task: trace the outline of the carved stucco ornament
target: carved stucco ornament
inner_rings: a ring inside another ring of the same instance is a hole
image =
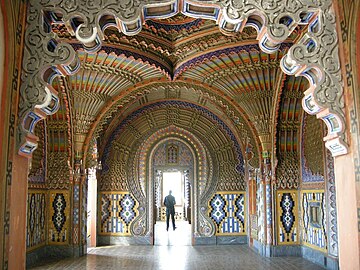
[[[54,113],[58,110],[59,104],[59,99],[56,91],[52,86],[52,82],[55,77],[73,74],[79,69],[79,62],[76,54],[70,44],[57,40],[56,34],[51,31],[51,23],[42,5],[46,1],[39,1],[35,0],[29,2],[27,17],[27,26],[25,34],[24,59],[22,67],[19,110],[19,116],[20,122],[17,142],[19,146],[19,154],[30,157],[32,153],[37,147],[37,138],[34,134],[34,129],[37,122],[45,117]]]
[[[153,0],[129,0],[125,1],[115,0],[95,0],[91,1],[79,0],[31,0],[28,13],[25,50],[23,82],[21,90],[20,117],[22,122],[20,136],[21,143],[20,152],[30,155],[36,147],[33,137],[33,127],[39,119],[56,111],[58,102],[56,93],[51,87],[51,81],[55,76],[76,73],[78,63],[74,51],[68,44],[59,42],[51,31],[51,24],[65,24],[70,34],[74,35],[83,44],[85,49],[90,52],[99,50],[104,36],[103,31],[111,25],[128,35],[134,35],[140,31],[145,20],[154,18],[158,19],[171,17],[180,12],[191,17],[215,20],[223,33],[228,34],[240,31],[247,25],[257,29],[259,44],[262,50],[268,53],[275,52],[281,44],[298,25],[308,25],[308,31],[289,51],[281,61],[282,70],[287,74],[306,77],[310,82],[310,88],[306,90],[302,105],[305,111],[311,114],[315,114],[325,122],[329,131],[328,135],[324,138],[326,147],[331,151],[333,156],[346,154],[348,150],[344,140],[345,125],[343,107],[343,91],[340,84],[341,80],[337,37],[334,14],[330,0],[295,0],[291,1],[273,0],[249,0],[245,1],[225,0],[167,0],[163,1]],[[49,25],[45,32],[44,25]]]

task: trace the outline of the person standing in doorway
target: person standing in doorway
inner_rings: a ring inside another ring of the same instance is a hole
[[[176,228],[175,223],[175,207],[174,207],[176,203],[175,198],[176,197],[172,196],[172,192],[170,189],[169,193],[170,194],[166,196],[164,200],[164,204],[166,207],[166,229],[168,232],[169,224],[169,220],[170,214],[172,220],[173,230],[177,229]]]

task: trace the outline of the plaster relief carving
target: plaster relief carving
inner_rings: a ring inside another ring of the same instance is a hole
[[[335,27],[335,20],[330,0],[324,0],[315,2],[308,0],[297,0],[290,3],[282,1],[249,1],[245,4],[239,1],[218,1],[211,3],[207,1],[152,1],[129,1],[125,4],[120,1],[58,1],[31,1],[28,16],[28,28],[26,32],[26,43],[20,116],[22,122],[19,140],[22,153],[30,155],[36,147],[36,141],[30,138],[33,133],[33,128],[38,120],[57,110],[57,95],[51,88],[51,81],[55,76],[75,73],[78,68],[78,62],[71,46],[56,39],[51,29],[53,24],[65,24],[70,34],[74,35],[82,43],[87,51],[95,51],[100,49],[105,29],[111,25],[128,35],[138,34],[145,20],[171,17],[180,12],[191,17],[215,20],[223,33],[230,34],[242,31],[245,26],[250,26],[257,30],[260,49],[268,53],[275,52],[297,26],[308,25],[309,30],[289,51],[282,61],[281,66],[285,73],[307,77],[311,85],[305,93],[303,107],[308,113],[316,114],[327,123],[329,133],[324,139],[333,156],[347,153],[347,147],[344,141],[343,94],[340,83],[337,35]],[[24,143],[26,136],[28,143]]]

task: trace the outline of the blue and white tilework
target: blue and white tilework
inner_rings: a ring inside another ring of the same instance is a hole
[[[131,223],[137,215],[137,210],[138,204],[131,194],[125,193],[116,193],[104,192],[100,194],[101,200],[100,209],[101,215],[100,234],[104,234],[106,235],[110,234],[115,235],[130,235],[130,227]]]
[[[326,211],[324,191],[322,190],[303,190],[302,193],[302,240],[305,245],[318,250],[325,251],[327,250],[327,243],[326,220]],[[315,208],[317,209],[317,211],[311,210]],[[316,214],[317,212],[317,217],[312,217]]]
[[[245,193],[226,193],[220,192],[215,194],[212,198],[209,203],[210,209],[209,214],[210,218],[214,221],[216,228],[216,235],[226,235],[230,234],[239,235],[246,235],[245,226]]]
[[[297,213],[298,209],[297,202],[297,191],[287,190],[289,191],[278,191],[277,198],[278,196],[277,205],[278,227],[278,242],[280,245],[285,244],[290,244],[290,245],[298,243],[298,217]]]

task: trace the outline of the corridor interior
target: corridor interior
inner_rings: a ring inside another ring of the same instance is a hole
[[[94,1],[66,0],[0,0],[0,30],[5,38],[0,43],[0,63],[4,62],[0,77],[3,81],[0,97],[0,179],[0,211],[0,269],[174,269],[323,269],[359,269],[360,179],[359,161],[360,155],[360,93],[358,83],[360,48],[355,42],[360,34],[359,1],[311,0],[277,1],[181,0],[101,0]],[[166,231],[164,198],[171,191],[176,200],[177,229]]]

